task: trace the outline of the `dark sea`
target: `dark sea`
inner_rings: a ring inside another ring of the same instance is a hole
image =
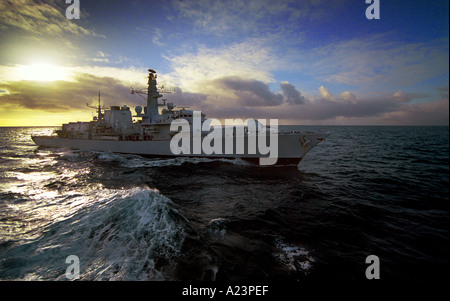
[[[255,166],[240,160],[188,159],[152,159],[133,155],[38,148],[31,140],[31,135],[52,133],[55,128],[0,128],[0,280],[67,280],[68,256],[75,255],[79,260],[79,280],[195,280],[274,282],[366,281],[366,271],[370,265],[365,259],[370,255],[377,255],[380,279],[385,281],[440,280],[449,278],[449,127],[334,126],[308,127],[297,126],[301,130],[329,130],[331,135],[311,151],[297,167]]]

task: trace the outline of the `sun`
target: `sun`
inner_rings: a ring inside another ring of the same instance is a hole
[[[17,76],[20,80],[37,81],[47,81],[68,80],[68,74],[67,70],[63,67],[47,63],[39,63],[34,63],[30,65],[22,65],[18,66],[17,71]]]

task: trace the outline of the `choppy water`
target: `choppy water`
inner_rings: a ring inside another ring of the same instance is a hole
[[[53,128],[0,128],[0,280],[66,280],[67,256],[76,254],[80,261],[80,279],[85,280],[256,280],[280,281],[287,280],[365,280],[366,257],[373,254],[379,257],[381,278],[391,280],[427,280],[445,277],[448,269],[449,233],[449,127],[337,127],[320,127],[332,131],[331,135],[308,154],[297,168],[253,166],[241,161],[198,159],[151,159],[130,155],[37,148],[30,139],[31,134],[51,133]]]

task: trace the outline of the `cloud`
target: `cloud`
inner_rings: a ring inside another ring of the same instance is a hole
[[[193,104],[193,108],[201,110],[211,117],[224,118],[278,118],[290,123],[317,124],[325,123],[333,124],[443,124],[448,123],[448,113],[438,111],[438,107],[445,109],[445,102],[438,102],[432,94],[406,92],[399,90],[392,92],[383,92],[357,93],[347,90],[335,94],[327,87],[323,85],[319,86],[317,95],[304,95],[291,84],[285,80],[280,83],[281,92],[272,92],[269,88],[269,82],[252,78],[251,76],[229,75],[225,72],[214,73],[212,66],[214,61],[219,65],[232,65],[232,57],[225,54],[233,52],[228,49],[210,56],[210,51],[200,52],[192,61],[182,58],[192,66],[197,66],[198,61],[208,62],[206,70],[194,68],[200,76],[191,78],[191,82],[202,89],[180,89],[177,96],[184,101],[183,105]],[[416,118],[417,108],[430,108],[432,113],[426,115],[427,117]],[[225,69],[232,74],[245,74],[244,68]],[[448,95],[448,88],[441,87],[439,91],[442,95]],[[435,105],[418,105],[424,101],[427,101]],[[440,117],[431,120],[433,113]],[[170,100],[177,103],[177,97]]]
[[[327,87],[326,89],[323,85],[319,87],[319,89],[320,97],[324,100],[329,101],[333,101],[335,100],[333,95]]]
[[[86,109],[86,103],[95,103],[99,89],[102,95],[102,102],[109,105],[120,104],[142,104],[139,98],[134,97],[130,95],[129,87],[118,80],[110,77],[100,77],[84,73],[79,73],[74,77],[74,81],[56,81],[50,82],[28,81],[20,81],[0,83],[0,90],[9,91],[9,93],[0,94],[1,107],[6,108],[20,108],[38,110],[44,110],[50,112],[61,112],[73,110]]]
[[[436,39],[424,42],[411,42],[401,41],[391,33],[368,34],[364,37],[336,39],[331,42],[324,40],[312,47],[305,43],[297,47],[290,45],[285,45],[285,51],[280,59],[279,65],[282,70],[300,74],[304,81],[304,85],[312,85],[318,82],[326,85],[330,84],[343,86],[348,90],[372,90],[381,88],[391,90],[422,84],[425,85],[432,81],[448,82],[448,67],[449,63],[448,48],[448,38]]]
[[[160,40],[162,36],[161,30],[159,28],[155,27],[153,29],[152,43],[159,46],[164,46],[165,44]]]
[[[175,84],[186,91],[193,92],[215,92],[213,91],[205,91],[204,82],[230,76],[235,76],[246,79],[258,80],[265,83],[271,82],[275,82],[270,71],[278,67],[278,61],[277,57],[266,43],[266,39],[248,39],[242,42],[231,44],[221,48],[209,48],[202,46],[198,48],[195,52],[182,51],[183,54],[167,56],[165,58],[169,63],[173,71],[169,75]]]
[[[316,102],[321,103],[334,103],[338,102],[343,103],[348,103],[356,105],[358,104],[356,97],[352,92],[348,91],[344,91],[342,92],[336,97],[332,94],[330,90],[322,85],[318,88],[320,97],[316,100]]]
[[[449,97],[449,85],[447,84],[446,86],[438,87],[436,89],[439,93],[441,98],[443,99],[447,99],[448,101]]]
[[[71,67],[65,66],[57,66],[50,65],[48,66],[66,75],[63,77],[67,81],[74,82],[79,76],[79,74],[87,74],[101,78],[113,77],[124,85],[131,86],[145,86],[147,81],[146,79],[148,75],[145,69],[140,69],[132,67],[126,68],[105,67],[93,66],[75,66]],[[0,65],[0,88],[2,83],[13,82],[18,82],[27,79],[27,77],[23,75],[23,71],[31,67],[27,65]],[[48,73],[51,69],[49,70],[41,70],[40,72]],[[101,53],[97,54],[101,57]]]
[[[66,8],[64,1],[50,0],[45,1],[35,0],[23,0],[19,1],[0,1],[0,27],[3,28],[11,27],[18,28],[33,34],[40,35],[45,34],[51,36],[61,36],[68,33],[78,36],[87,36],[104,37],[91,30],[85,28],[66,18],[65,14]]]
[[[282,81],[280,85],[283,92],[283,97],[284,95],[285,101],[289,104],[303,104],[307,103],[305,98],[301,93],[301,92],[296,89],[295,86],[286,81]]]
[[[424,103],[412,103],[406,104],[397,102],[395,99],[386,99],[381,95],[375,97],[359,99],[357,103],[353,104],[348,102],[322,103],[316,103],[312,102],[304,105],[283,105],[275,107],[254,107],[247,109],[245,117],[258,118],[280,118],[280,124],[312,124],[337,125],[341,124],[346,125],[449,125],[449,104],[448,100],[437,100]]]
[[[108,57],[109,57],[109,55],[104,53],[105,52],[99,51],[96,53],[96,57],[89,59],[94,62],[105,63],[109,63],[110,61]]]
[[[327,16],[337,14],[343,9],[345,1],[334,1],[332,2],[324,0],[305,1],[285,0],[249,0],[245,1],[235,0],[219,0],[215,1],[203,0],[171,0],[171,6],[179,16],[177,17],[191,21],[194,25],[194,31],[216,35],[237,38],[243,34],[258,37],[272,35],[278,35],[294,37],[298,35],[299,25],[306,24],[311,21],[318,21],[327,20]]]
[[[268,86],[262,82],[257,80],[244,79],[234,76],[230,76],[214,80],[212,83],[214,87],[222,90],[226,92],[221,94],[230,94],[231,97],[238,100],[237,103],[242,106],[273,106],[280,105],[283,99],[282,95],[271,92]]]
[[[96,77],[105,78],[111,77],[122,83],[123,85],[140,87],[138,86],[147,86],[147,81],[148,73],[145,68],[137,68],[133,67],[123,68],[110,67],[90,66],[77,66],[73,67],[67,67],[67,71],[72,74],[88,74],[92,75]]]
[[[258,80],[242,78],[238,76],[227,76],[211,80],[207,80],[201,83],[205,91],[211,91],[207,93],[185,92],[179,87],[175,88],[176,97],[169,96],[169,98],[177,100],[181,98],[183,105],[188,105],[190,102],[185,102],[188,98],[192,104],[198,108],[232,108],[278,106],[285,104],[294,105],[307,103],[306,98],[291,84],[285,81],[280,84],[282,90],[282,94],[276,91],[274,92],[269,89],[269,85]]]
[[[269,107],[278,106],[283,103],[283,95],[270,91],[269,86],[261,81],[244,79],[236,76],[229,76],[207,81],[202,83],[206,90],[215,92],[211,93],[201,93],[185,91],[177,87],[173,93],[165,95],[169,102],[173,102],[181,107],[186,106],[198,110],[215,112],[233,110],[234,112],[241,111],[245,111],[247,107]]]
[[[404,106],[397,110],[383,114],[379,119],[378,123],[381,124],[404,125],[449,125],[449,101],[444,99],[423,103],[417,103]]]
[[[339,94],[339,99],[353,103],[356,103],[356,98],[354,94],[352,92],[348,91],[343,91],[343,92]]]
[[[180,87],[176,87],[173,92],[169,94],[165,94],[164,96],[167,100],[167,102],[173,102],[178,108],[187,107],[197,110],[206,110],[210,107],[208,104],[208,95],[199,93],[192,93],[183,91]]]
[[[161,28],[157,27],[156,27],[154,22],[149,23],[147,22],[143,22],[143,23],[136,27],[135,30],[138,34],[138,35],[144,39],[149,39],[153,42],[152,43],[158,46],[165,46],[165,43],[162,42],[161,39],[163,36]]]
[[[432,99],[427,102],[417,102],[426,95],[422,94],[400,92],[386,93],[374,93],[358,95],[346,90],[336,96],[327,88],[322,87],[323,98],[314,96],[304,96],[299,93],[305,102],[296,104],[288,101],[285,92],[275,97],[277,105],[262,105],[241,99],[237,101],[232,96],[213,95],[194,93],[187,93],[179,89],[173,94],[167,97],[174,103],[189,106],[193,109],[202,111],[212,118],[280,118],[280,124],[357,124],[421,125],[448,125],[449,121],[448,104],[448,97],[434,100],[432,95],[426,96]],[[256,91],[268,91],[259,84],[249,81],[242,81],[237,78],[225,78],[212,82],[217,89],[223,89],[233,94],[237,91],[252,91],[254,97],[258,95]],[[294,86],[283,82],[284,90],[288,87],[296,90]],[[438,89],[445,96],[448,88],[443,87]],[[277,94],[269,91],[273,96]],[[260,95],[271,95],[264,93]]]
[[[448,125],[449,116],[448,109],[448,86],[437,87],[434,94],[413,93],[400,90],[389,92],[356,93],[349,91],[334,93],[323,85],[319,87],[319,95],[304,95],[291,84],[285,81],[280,83],[281,91],[271,91],[268,84],[261,81],[233,76],[226,76],[202,82],[206,89],[216,93],[202,93],[186,91],[179,87],[175,88],[173,93],[164,95],[168,102],[172,102],[179,107],[189,107],[194,110],[200,110],[212,118],[279,118],[281,124],[390,124],[394,125],[435,124]],[[32,110],[41,115],[43,111],[49,112],[66,113],[74,110],[87,112],[86,103],[95,104],[99,89],[102,94],[102,100],[107,105],[145,105],[145,100],[129,93],[130,82],[136,84],[135,88],[145,87],[145,72],[136,69],[93,68],[78,67],[69,80],[49,82],[14,80],[8,81],[0,75],[0,110]],[[114,79],[109,75],[114,74]]]

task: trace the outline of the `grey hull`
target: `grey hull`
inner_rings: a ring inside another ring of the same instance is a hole
[[[236,145],[233,145],[233,151],[230,153],[226,153],[225,144],[228,143],[223,137],[222,146],[222,152],[218,154],[205,154],[202,149],[200,153],[192,153],[194,148],[191,141],[191,146],[188,152],[178,154],[174,154],[171,150],[170,140],[152,141],[120,141],[84,139],[69,139],[59,138],[55,136],[33,136],[32,139],[37,145],[42,147],[61,148],[89,151],[100,151],[158,157],[197,157],[220,158],[239,158],[257,163],[260,158],[268,157],[268,151],[264,154],[259,153],[256,147],[256,153],[248,153],[248,146],[246,140],[243,154],[236,152]],[[300,134],[278,135],[278,149],[276,162],[267,165],[277,164],[276,165],[292,164],[297,165],[304,156],[315,146],[329,135],[326,133],[300,133]]]

